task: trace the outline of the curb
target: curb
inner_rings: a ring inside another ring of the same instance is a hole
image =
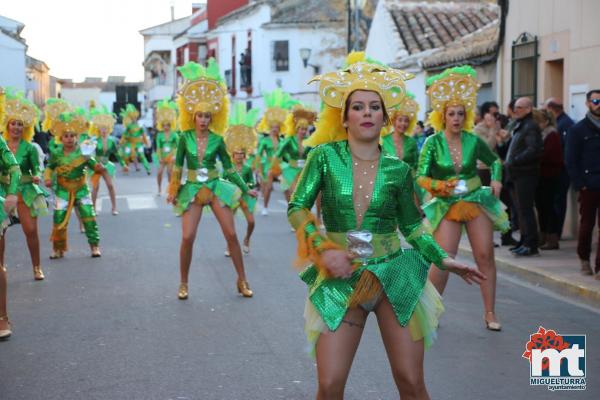
[[[600,308],[600,289],[596,290],[586,287],[546,274],[520,266],[503,257],[495,257],[497,269],[502,272],[515,276],[524,280],[531,284],[545,288],[553,292],[573,300],[584,303],[595,308]],[[470,247],[459,245],[459,254],[468,257],[472,257],[472,252]]]

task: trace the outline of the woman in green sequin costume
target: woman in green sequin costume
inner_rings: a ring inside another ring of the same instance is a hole
[[[7,146],[3,138],[0,136],[0,172],[9,176],[8,186],[4,196],[0,196],[0,235],[5,234],[5,229],[8,224],[6,220],[8,216],[17,207],[18,201],[17,193],[20,181],[21,173],[19,166],[14,156]],[[12,335],[11,325],[9,321],[7,307],[7,278],[6,269],[3,264],[0,267],[0,340],[5,340]],[[5,109],[5,94],[4,89],[0,86],[0,125],[5,119],[6,114]]]
[[[477,267],[489,278],[480,286],[485,310],[484,319],[486,327],[497,332],[502,328],[495,314],[496,271],[493,246],[493,230],[506,231],[509,227],[508,218],[498,197],[501,189],[501,162],[498,157],[480,137],[472,133],[478,85],[475,71],[469,66],[451,68],[429,79],[428,93],[433,110],[428,118],[437,133],[427,138],[420,155],[418,170],[418,183],[435,197],[422,207],[435,232],[434,237],[452,257],[457,253],[463,225],[467,232]],[[442,295],[448,279],[448,272],[432,267],[429,277]],[[491,187],[482,186],[477,171],[477,159],[491,167],[492,175]]]
[[[382,146],[385,151],[396,156],[405,162],[410,166],[413,176],[415,178],[419,154],[417,142],[412,136],[417,122],[417,115],[419,108],[418,104],[414,99],[414,95],[409,92],[403,102],[397,107],[390,110],[390,117],[393,129],[382,138]],[[415,183],[415,192],[417,195],[418,204],[423,203],[424,197],[427,192]]]
[[[277,88],[271,92],[263,94],[263,97],[267,108],[261,121],[258,127],[258,132],[269,132],[268,136],[263,135],[259,140],[258,145],[256,161],[260,163],[259,169],[260,173],[260,186],[263,197],[263,208],[260,215],[268,216],[268,207],[273,187],[273,183],[281,174],[281,167],[279,158],[275,157],[280,144],[280,136],[288,111],[297,101],[292,99],[290,95]]]
[[[138,160],[141,160],[147,174],[150,175],[150,166],[144,152],[144,146],[149,144],[148,138],[143,128],[137,124],[137,120],[139,117],[139,112],[133,104],[127,104],[125,109],[121,110],[120,114],[122,118],[125,128],[120,141],[122,156],[127,164],[133,161],[136,171],[139,171]]]
[[[112,215],[118,215],[116,199],[116,193],[114,185],[114,179],[116,175],[116,167],[110,159],[111,156],[117,160],[126,173],[128,168],[118,151],[118,143],[116,138],[111,136],[116,120],[114,115],[105,108],[101,110],[95,109],[91,111],[91,123],[90,132],[92,136],[96,138],[96,146],[95,157],[98,162],[103,166],[107,173],[95,170],[90,179],[92,188],[92,198],[94,209],[96,208],[97,197],[101,178],[103,178],[108,190],[111,203],[111,211]]]
[[[284,191],[286,199],[289,202],[291,195],[295,189],[296,184],[305,162],[309,149],[304,147],[303,142],[306,138],[308,131],[308,127],[313,124],[316,117],[314,112],[299,104],[293,106],[292,110],[288,115],[284,124],[285,137],[281,143],[276,153],[276,158],[281,160],[281,187]]]
[[[159,163],[159,167],[157,172],[158,196],[162,195],[162,181],[163,171],[167,169],[167,181],[170,181],[176,152],[178,141],[178,133],[171,129],[176,127],[177,115],[177,106],[174,101],[164,100],[157,103],[156,110],[156,123],[158,131],[156,138],[156,151]]]
[[[41,267],[40,256],[40,249],[37,216],[47,215],[47,207],[46,198],[48,194],[39,184],[41,180],[42,171],[37,150],[31,143],[34,133],[34,128],[39,118],[39,111],[33,103],[23,97],[8,92],[6,104],[6,117],[0,129],[9,148],[20,166],[21,176],[17,191],[18,197],[17,212],[23,232],[25,236],[32,264],[34,280],[44,280],[44,275]],[[10,190],[10,175],[4,170],[0,176],[0,195],[5,196]],[[4,265],[5,239],[4,234],[0,239],[0,265]]]
[[[424,349],[434,337],[438,318],[443,309],[439,295],[426,279],[430,261],[461,276],[469,283],[485,279],[479,272],[449,258],[423,226],[419,212],[413,200],[413,180],[409,167],[396,157],[379,150],[380,130],[387,121],[385,106],[391,107],[404,97],[404,80],[411,76],[404,72],[357,60],[364,53],[351,53],[349,65],[341,73],[332,73],[316,77],[320,82],[319,92],[326,105],[320,115],[316,131],[307,142],[312,146],[324,143],[311,151],[288,209],[288,220],[297,231],[299,264],[306,262],[313,263],[300,274],[309,290],[305,311],[305,328],[310,342],[315,344],[318,379],[318,399],[343,399],[344,388],[369,312],[375,311],[395,380],[402,398],[427,398],[423,369]],[[323,217],[327,233],[320,232],[310,211],[319,192],[322,193]],[[401,249],[398,228],[414,249]]]
[[[61,145],[52,153],[44,174],[45,183],[48,187],[52,186],[55,197],[55,202],[51,240],[53,244],[53,251],[50,258],[55,259],[62,258],[67,250],[67,231],[69,220],[72,210],[76,208],[83,223],[93,259],[101,256],[99,245],[100,238],[94,208],[86,178],[88,169],[106,174],[105,168],[93,158],[95,148],[86,144],[78,144],[77,136],[87,130],[88,126],[83,109],[60,114],[59,118],[51,123],[51,130],[55,138]]]
[[[167,202],[173,203],[176,213],[182,216],[182,240],[180,250],[180,271],[181,277],[178,298],[183,300],[188,298],[188,279],[194,241],[204,206],[210,206],[221,227],[238,276],[237,285],[238,292],[245,297],[252,297],[253,293],[249,287],[245,272],[241,249],[236,233],[232,210],[237,205],[242,194],[247,193],[255,197],[255,192],[250,190],[235,170],[232,164],[221,134],[226,127],[229,107],[226,87],[220,75],[218,64],[211,58],[206,68],[194,62],[190,62],[178,68],[185,80],[179,91],[177,100],[181,131],[173,172],[169,186]],[[221,179],[216,168],[217,158],[221,161],[227,180]],[[188,170],[186,182],[181,186],[182,170],[185,163]]]
[[[236,170],[249,189],[255,189],[254,171],[247,165],[246,156],[254,151],[257,145],[257,135],[254,128],[258,117],[259,109],[252,109],[246,112],[246,107],[244,103],[236,103],[232,111],[229,122],[229,127],[225,133],[224,138],[227,150],[231,157]],[[256,206],[257,199],[247,194],[243,194],[239,202],[239,206],[233,209],[234,214],[237,209],[241,209],[247,222],[246,234],[243,240],[242,249],[244,254],[250,253],[250,241],[255,225],[254,211]],[[224,254],[229,257],[231,252],[227,249]]]

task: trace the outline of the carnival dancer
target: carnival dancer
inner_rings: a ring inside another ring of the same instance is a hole
[[[395,157],[379,150],[380,130],[389,121],[385,109],[397,105],[405,96],[404,80],[413,76],[378,64],[364,62],[364,53],[351,53],[348,65],[343,70],[315,77],[312,81],[320,81],[319,93],[325,105],[317,122],[317,130],[306,143],[312,146],[324,143],[311,151],[288,208],[288,219],[297,232],[299,264],[313,263],[300,274],[310,291],[305,310],[305,329],[311,343],[315,344],[318,379],[317,399],[341,399],[354,356],[361,338],[368,312],[375,311],[396,384],[402,398],[427,398],[423,370],[424,350],[434,337],[438,318],[443,309],[440,297],[426,278],[430,262],[460,275],[467,283],[478,282],[485,277],[476,270],[463,265],[448,257],[425,228],[413,199],[413,179],[408,165]],[[323,218],[328,233],[321,233],[310,210],[319,192],[322,192]],[[398,228],[415,249],[401,249]]]
[[[286,199],[289,202],[291,195],[295,189],[296,184],[305,162],[308,151],[308,148],[304,148],[303,142],[306,138],[309,126],[313,124],[316,117],[315,112],[300,104],[295,104],[286,118],[284,125],[285,138],[280,144],[275,157],[281,161],[281,187],[284,191]]]
[[[136,171],[139,171],[138,159],[141,161],[148,175],[150,175],[150,165],[144,153],[144,145],[149,145],[148,138],[143,128],[138,125],[137,121],[139,117],[139,112],[133,104],[127,104],[125,109],[122,109],[120,113],[125,129],[121,138],[120,143],[123,157],[128,166],[130,162],[134,163]]]
[[[182,217],[182,240],[180,250],[180,268],[181,278],[178,295],[181,300],[188,298],[188,278],[194,241],[204,206],[210,206],[221,227],[238,276],[237,291],[245,297],[252,297],[253,293],[249,287],[244,268],[242,254],[236,233],[232,210],[239,201],[241,195],[246,192],[255,197],[255,192],[250,190],[235,170],[227,151],[222,136],[227,124],[229,104],[226,87],[215,60],[211,58],[206,68],[194,62],[190,62],[178,68],[184,78],[184,82],[179,90],[177,100],[181,133],[176,155],[175,164],[169,186],[167,202],[174,204],[175,212]],[[221,161],[225,174],[229,181],[220,178],[216,166],[217,158]],[[181,186],[182,170],[185,162],[188,170],[186,182]]]
[[[21,175],[17,192],[18,199],[17,208],[17,213],[27,244],[32,264],[34,280],[44,280],[44,274],[41,267],[37,217],[48,214],[46,199],[48,193],[39,184],[41,180],[42,169],[39,163],[39,155],[36,148],[31,144],[34,134],[34,127],[39,120],[40,112],[35,105],[20,94],[7,92],[6,99],[6,116],[0,128],[4,138],[20,167]],[[0,175],[0,195],[5,197],[10,191],[11,175],[4,170]],[[4,265],[5,239],[4,234],[0,239],[0,265]]]
[[[383,137],[382,142],[382,146],[385,151],[395,155],[410,166],[413,176],[415,178],[419,154],[416,140],[412,137],[417,121],[417,115],[419,110],[419,106],[415,99],[415,95],[407,91],[407,95],[401,104],[389,110],[392,127]],[[415,190],[419,204],[422,204],[426,193],[427,192],[415,183]]]
[[[69,112],[74,110],[70,103],[60,98],[50,98],[46,100],[44,108],[44,119],[42,125],[42,130],[51,134],[51,126],[52,122],[57,120],[59,115],[64,112]],[[56,150],[57,148],[61,146],[60,143],[55,140],[49,140],[48,145],[49,152],[50,154]]]
[[[86,178],[86,173],[88,168],[106,175],[106,171],[102,165],[97,162],[93,156],[95,149],[91,141],[78,144],[78,135],[88,130],[88,125],[83,108],[74,111],[60,114],[59,118],[51,123],[51,130],[56,140],[62,144],[61,148],[52,153],[47,167],[44,174],[45,183],[49,188],[52,184],[52,177],[56,174],[56,181],[53,187],[55,200],[52,234],[50,238],[53,244],[53,249],[50,259],[62,258],[67,250],[67,228],[72,208],[77,209],[84,225],[92,257],[101,257],[99,245],[100,238],[95,213]],[[106,181],[108,176],[104,176]]]
[[[260,186],[263,197],[263,208],[260,215],[266,216],[269,214],[268,207],[273,186],[273,181],[279,177],[281,173],[281,168],[280,163],[275,154],[278,148],[283,125],[285,121],[288,111],[297,101],[291,98],[289,94],[278,88],[271,92],[265,93],[263,96],[267,108],[257,130],[263,134],[258,143],[257,156],[257,161],[261,163],[259,167],[260,173]],[[263,133],[268,132],[268,135]]]
[[[254,127],[258,119],[258,109],[252,109],[246,112],[246,106],[242,103],[238,103],[233,107],[229,122],[229,126],[224,136],[224,140],[227,150],[231,157],[236,170],[249,189],[254,189],[255,185],[254,174],[250,166],[247,165],[246,158],[248,154],[252,154],[257,145],[257,135]],[[254,212],[257,199],[247,193],[242,195],[239,201],[239,206],[233,209],[234,214],[238,208],[242,210],[247,222],[247,227],[246,234],[243,240],[242,250],[244,254],[250,253],[250,241],[255,225]],[[228,257],[231,255],[228,248],[224,253]]]
[[[157,171],[158,196],[162,195],[162,176],[165,169],[167,170],[167,181],[170,181],[178,140],[178,134],[175,130],[177,125],[177,106],[175,102],[168,100],[164,100],[157,103],[156,110],[156,123],[158,131],[156,138],[156,151],[159,163],[158,173]]]
[[[100,178],[103,178],[108,190],[111,203],[111,211],[112,215],[118,215],[114,183],[114,179],[116,175],[116,167],[110,159],[111,156],[117,160],[125,172],[128,171],[128,167],[122,158],[118,150],[118,142],[116,138],[111,135],[116,121],[116,116],[104,107],[102,109],[94,108],[90,113],[90,133],[96,141],[95,159],[105,168],[106,172],[99,170],[94,170],[90,180],[92,188],[92,200],[95,211],[100,182]]]
[[[493,244],[493,229],[503,231],[509,230],[509,222],[503,206],[498,198],[501,190],[501,162],[498,157],[480,137],[472,133],[478,86],[475,70],[469,66],[453,67],[428,79],[428,94],[432,110],[428,120],[437,133],[427,138],[420,155],[417,177],[418,183],[435,197],[422,207],[425,214],[435,232],[434,236],[444,250],[453,257],[457,253],[463,225],[466,229],[478,269],[489,278],[480,286],[485,310],[484,319],[487,328],[496,331],[502,330],[495,313],[496,271]],[[448,272],[432,267],[429,277],[442,295],[448,279]],[[477,171],[477,159],[491,167],[492,180],[491,187],[482,186]]]
[[[0,235],[3,235],[8,224],[7,217],[17,207],[18,199],[17,194],[21,176],[20,168],[14,156],[7,146],[3,138],[0,137],[0,172],[9,176],[9,182],[4,194],[5,197],[0,196]],[[7,304],[7,278],[6,269],[3,264],[0,267],[0,340],[5,340],[12,335],[12,328],[8,317]],[[5,119],[5,96],[4,89],[0,86],[0,125]]]

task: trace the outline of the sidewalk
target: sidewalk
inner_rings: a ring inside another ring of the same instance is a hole
[[[585,276],[580,273],[580,266],[576,251],[576,241],[572,240],[560,241],[560,250],[544,251],[540,250],[541,256],[537,257],[516,257],[511,254],[508,246],[499,247],[494,249],[497,268],[499,272],[506,273],[533,284],[538,285],[559,294],[595,307],[600,308],[600,280],[596,280],[589,276]],[[472,257],[472,251],[465,234],[461,241],[459,249],[460,254],[467,257]],[[496,243],[501,242],[497,237]],[[592,259],[596,253],[592,252]]]

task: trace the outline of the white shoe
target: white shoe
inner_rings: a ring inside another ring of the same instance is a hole
[[[243,245],[242,248],[242,250],[245,255],[249,254],[250,250],[249,246]]]
[[[119,214],[120,213],[116,210],[113,210],[112,213],[113,216],[115,216]]]
[[[230,253],[228,249],[224,251],[225,258],[226,257],[230,257]]]
[[[267,208],[263,208],[261,212],[261,215],[264,216],[268,216],[269,214],[269,212]]]

